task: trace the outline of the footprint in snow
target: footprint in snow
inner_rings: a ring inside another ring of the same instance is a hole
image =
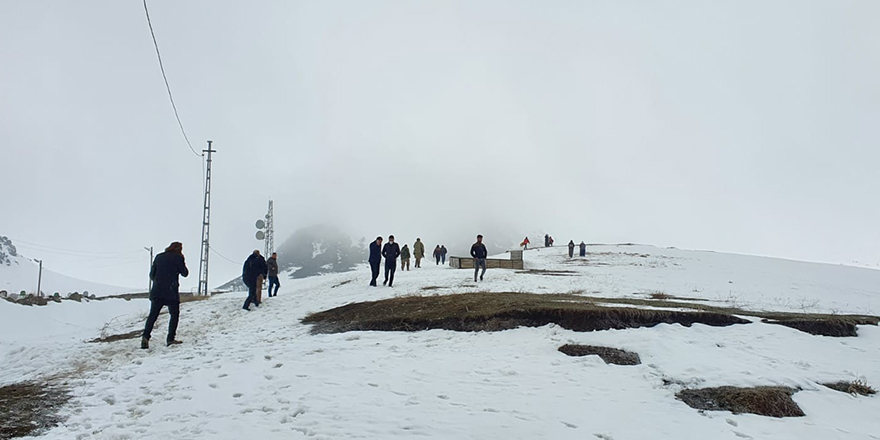
[[[243,394],[241,393],[234,393],[233,396],[233,398],[239,398],[243,396]]]
[[[562,424],[569,428],[575,429],[579,427],[578,426],[564,421],[560,421]]]
[[[737,437],[742,438],[748,439],[752,439],[753,437],[744,433],[739,432],[737,431],[733,431],[733,432]]]

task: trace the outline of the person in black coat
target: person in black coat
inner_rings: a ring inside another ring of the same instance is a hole
[[[156,256],[151,266],[150,277],[153,283],[150,293],[151,306],[142,337],[141,348],[148,349],[152,330],[163,306],[168,306],[170,318],[166,342],[168,346],[182,343],[175,339],[179,318],[179,306],[180,302],[179,289],[179,275],[187,277],[189,272],[185,264],[185,259],[182,253],[182,242],[173,242],[166,250]]]
[[[383,239],[382,237],[377,237],[376,240],[369,245],[369,258],[368,260],[371,267],[372,276],[369,286],[377,286],[376,282],[380,272],[381,252],[381,247]]]
[[[258,308],[260,304],[257,300],[256,282],[259,275],[267,276],[268,268],[266,261],[260,254],[259,250],[254,250],[252,254],[248,257],[243,266],[242,280],[248,288],[248,296],[242,308],[249,311],[250,303],[254,303]]]
[[[586,255],[586,244],[582,241],[579,245],[579,253],[580,257],[585,257]]]
[[[400,254],[400,248],[398,244],[394,242],[394,236],[390,234],[388,243],[386,243],[382,250],[382,255],[385,259],[385,278],[383,285],[393,286],[394,276],[396,269],[396,261]],[[390,279],[388,278],[390,273]]]
[[[474,260],[475,274],[475,282],[477,281],[477,277],[480,267],[482,267],[482,273],[480,273],[479,278],[482,282],[486,269],[487,247],[482,243],[483,235],[477,235],[477,242],[472,245],[471,254]]]
[[[572,258],[573,256],[575,245],[573,241],[574,240],[570,240],[569,245],[568,243],[569,257]]]

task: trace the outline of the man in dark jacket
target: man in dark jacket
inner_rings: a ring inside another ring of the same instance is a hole
[[[182,253],[182,242],[173,242],[166,250],[156,256],[151,266],[150,277],[153,283],[150,293],[151,307],[142,337],[141,348],[148,349],[152,330],[163,306],[168,306],[170,318],[166,344],[169,346],[182,343],[175,339],[178,324],[180,299],[179,292],[179,275],[187,277],[189,272],[185,264],[185,259]]]
[[[575,245],[573,241],[574,240],[570,240],[569,245],[568,243],[569,257],[572,258],[573,256]]]
[[[273,252],[270,258],[266,262],[268,269],[267,275],[268,279],[268,293],[267,291],[269,297],[276,296],[279,288],[280,288],[280,283],[278,277],[278,272],[277,253]],[[274,294],[273,291],[273,284],[274,286]]]
[[[374,287],[377,285],[376,282],[380,272],[381,253],[382,237],[377,237],[375,241],[370,244],[369,249],[370,249],[369,262],[371,267],[372,275],[371,281],[369,285]]]
[[[477,235],[477,242],[472,245],[471,251],[471,255],[474,259],[475,275],[475,282],[477,281],[477,277],[480,267],[482,267],[482,272],[479,276],[479,280],[483,281],[483,277],[486,271],[486,266],[487,250],[485,246],[482,242],[483,236],[481,235]]]
[[[382,250],[382,255],[385,259],[385,278],[383,285],[393,286],[394,276],[396,269],[396,261],[401,252],[398,244],[394,242],[394,236],[389,234],[389,242],[385,244]],[[390,279],[388,278],[390,273]]]
[[[586,255],[586,244],[582,241],[579,246],[579,254],[581,257],[585,257]]]
[[[441,248],[441,256],[442,264],[446,265],[445,264],[446,256],[448,252],[444,245],[442,245]]]
[[[250,303],[252,303],[259,307],[260,303],[257,298],[257,277],[261,275],[265,276],[269,270],[265,260],[260,254],[259,250],[254,250],[252,254],[248,257],[243,266],[242,280],[248,288],[248,296],[242,308],[249,311]]]

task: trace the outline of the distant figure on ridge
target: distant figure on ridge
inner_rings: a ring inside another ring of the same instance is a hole
[[[483,281],[483,277],[486,271],[486,260],[488,252],[485,246],[482,242],[483,236],[481,235],[477,235],[477,242],[473,244],[470,253],[474,260],[475,274],[474,272],[475,281],[476,283],[479,270],[482,266],[482,272],[479,276],[479,280]]]
[[[549,234],[545,234],[544,241],[544,245],[545,247],[549,247],[550,245],[550,239]]]
[[[585,257],[586,255],[586,244],[582,241],[579,245],[579,253],[580,257]]]
[[[257,290],[258,288],[258,277],[263,276],[267,273],[268,269],[265,259],[260,254],[259,250],[254,250],[252,254],[248,257],[243,266],[242,280],[248,288],[248,296],[242,308],[249,311],[250,303],[255,303],[255,306],[259,307],[260,303]]]
[[[415,259],[415,268],[421,268],[420,264],[421,260],[425,255],[425,250],[424,245],[418,237],[415,243],[414,242],[413,252]]]
[[[411,254],[407,244],[405,244],[401,250],[400,259],[401,257],[401,268],[402,272],[405,268],[408,272],[410,269],[410,260]]]
[[[435,259],[435,265],[439,265],[440,264],[441,256],[441,249],[439,245],[437,245],[433,251],[433,255]]]
[[[446,256],[448,252],[444,245],[441,245],[441,263],[445,266]]]
[[[268,270],[267,274],[268,278],[268,293],[267,291],[269,297],[277,296],[278,289],[280,288],[280,283],[278,277],[278,272],[277,253],[273,252],[271,256],[267,261]],[[274,286],[274,294],[273,291],[273,284]]]
[[[175,339],[178,325],[180,300],[179,291],[179,275],[187,277],[189,272],[185,264],[185,259],[182,253],[182,242],[173,242],[161,253],[156,256],[151,266],[150,277],[153,283],[150,293],[151,308],[145,326],[141,342],[141,349],[148,349],[152,330],[163,306],[168,306],[170,317],[166,342],[167,346],[175,345],[182,343]]]
[[[385,259],[385,280],[383,281],[383,285],[393,286],[394,276],[396,269],[397,258],[399,257],[401,253],[399,245],[394,242],[394,236],[389,234],[388,242],[384,246],[382,250],[382,255]]]
[[[520,246],[523,247],[523,250],[528,250],[528,246],[530,243],[529,238],[526,236],[524,240],[521,242]]]
[[[572,258],[573,256],[575,245],[575,244],[572,239],[569,243],[568,246],[569,254],[569,258]]]
[[[554,243],[554,240],[551,235],[548,240],[548,246],[551,247],[552,247]]]
[[[381,236],[377,237],[375,241],[371,243],[369,247],[370,251],[369,258],[369,262],[371,267],[372,275],[370,286],[377,286],[376,282],[380,272],[381,252],[381,247],[383,239]]]

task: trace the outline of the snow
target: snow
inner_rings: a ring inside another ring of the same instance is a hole
[[[474,284],[471,271],[427,264],[421,269],[397,273],[394,288],[368,288],[369,270],[284,281],[280,293],[249,313],[241,309],[244,292],[217,295],[210,300],[183,304],[179,336],[186,344],[169,348],[161,345],[168,318],[160,318],[150,351],[137,350],[137,339],[97,345],[81,342],[99,336],[104,323],[114,318],[112,329],[120,333],[141,327],[149,304],[144,300],[115,300],[56,304],[31,308],[0,302],[0,385],[69,371],[75,398],[64,411],[68,421],[40,437],[45,439],[292,438],[582,439],[880,439],[880,397],[854,397],[819,386],[818,382],[865,378],[876,387],[880,379],[880,328],[861,325],[857,338],[833,338],[810,335],[787,327],[760,323],[727,327],[664,325],[648,328],[578,333],[554,325],[497,332],[464,333],[440,330],[417,332],[360,332],[314,335],[299,320],[308,313],[354,302],[404,295],[505,291],[552,293],[579,291],[603,297],[628,297],[653,291],[758,309],[876,313],[880,296],[880,271],[746,256],[637,246],[592,246],[587,258],[569,262],[566,247],[526,251],[526,269],[573,270],[576,276],[548,276],[489,269],[484,283]],[[666,385],[664,379],[689,386],[783,385],[803,388],[793,396],[807,417],[781,419],[716,412],[700,413],[673,398],[682,385]],[[567,357],[556,349],[566,343],[601,345],[631,350],[641,355],[642,366],[605,365],[597,356]]]
[[[40,289],[46,297],[58,292],[65,298],[69,293],[77,292],[82,293],[86,291],[97,296],[105,296],[138,291],[142,292],[146,291],[147,273],[144,274],[145,285],[141,289],[113,286],[81,280],[55,272],[43,266],[42,279]],[[36,292],[39,273],[39,265],[30,259],[21,256],[11,257],[12,261],[10,265],[0,264],[0,290],[5,290],[10,294],[17,294],[23,290],[29,293]]]

